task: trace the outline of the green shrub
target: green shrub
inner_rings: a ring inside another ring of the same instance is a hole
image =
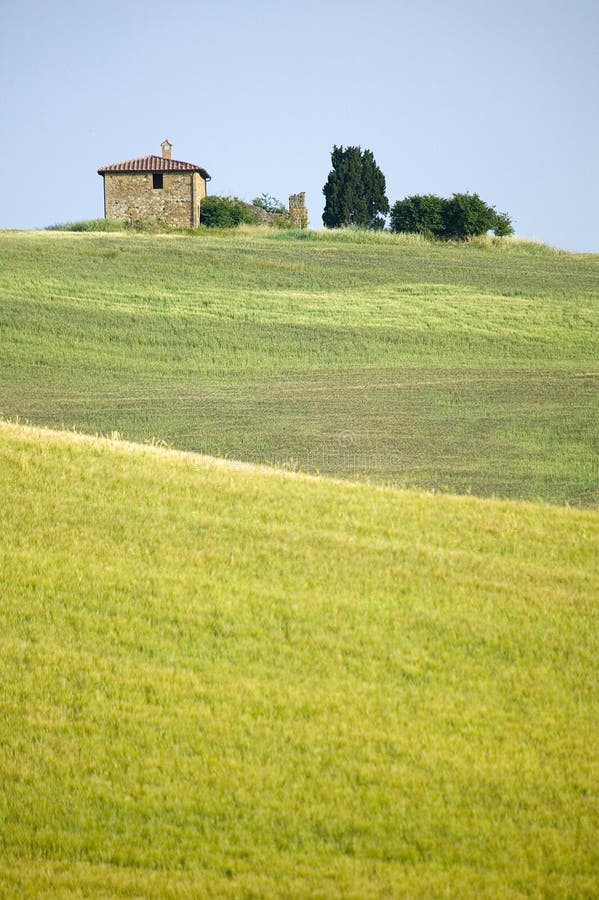
[[[463,240],[469,237],[485,234],[492,229],[495,223],[496,211],[483,202],[477,194],[458,193],[453,195],[451,200],[446,201],[443,211],[444,227],[444,237],[450,239]]]
[[[260,221],[257,213],[247,204],[237,198],[210,196],[202,200],[200,211],[200,225],[211,228],[233,228],[243,224],[256,224]]]
[[[507,213],[496,213],[496,222],[492,229],[495,236],[500,237],[508,236],[513,234],[514,230],[511,219]]]
[[[444,231],[444,208],[447,201],[433,194],[427,195],[413,195],[395,203],[391,211],[391,228],[392,232],[409,233],[418,233],[428,237],[440,236]]]
[[[455,193],[450,200],[433,195],[415,195],[396,202],[391,211],[391,228],[392,232],[419,233],[425,236],[449,240],[464,240],[493,231],[496,236],[505,236],[513,234],[513,227],[508,213],[497,213],[494,207],[488,205],[475,193]]]

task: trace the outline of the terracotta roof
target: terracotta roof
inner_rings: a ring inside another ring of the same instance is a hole
[[[169,171],[173,172],[178,171],[199,172],[203,178],[210,181],[210,177],[206,170],[199,166],[186,162],[166,158],[159,156],[146,156],[105,166],[98,170],[98,174],[103,175],[116,172],[162,172]]]

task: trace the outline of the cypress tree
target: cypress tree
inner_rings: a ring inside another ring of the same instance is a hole
[[[389,211],[389,203],[385,193],[386,187],[385,177],[378,166],[370,150],[361,151],[361,147],[338,147],[334,145],[331,156],[332,168],[323,189],[325,197],[325,208],[322,218],[325,226],[331,228],[353,225],[370,228],[379,228],[384,226],[384,215]]]

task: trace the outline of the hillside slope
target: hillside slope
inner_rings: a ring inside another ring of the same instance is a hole
[[[396,236],[355,233],[267,233],[257,230],[247,233],[180,235],[0,233],[0,414],[42,425],[108,434],[116,430],[129,439],[165,441],[173,447],[357,479],[488,496],[539,499],[582,506],[598,505],[597,459],[599,454],[599,257],[561,254],[536,245],[504,243],[496,247],[436,245]]]
[[[0,548],[2,844],[0,890],[3,896],[286,897],[449,897],[596,896],[599,891],[599,754],[597,742],[599,630],[599,514],[595,511],[415,493],[235,466],[181,453],[5,424],[0,424],[0,487],[4,514]]]

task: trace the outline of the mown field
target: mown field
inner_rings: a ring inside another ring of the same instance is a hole
[[[174,447],[349,478],[483,496],[540,499],[559,504],[598,505],[599,256],[575,256],[528,243],[452,246],[387,235],[301,232],[255,232],[188,235],[36,233],[0,233],[0,414],[32,423],[107,434],[117,431],[131,440],[164,442]]]
[[[595,898],[599,893],[599,690],[599,513],[593,510],[422,493],[244,467],[188,454],[0,423],[0,494],[2,498],[0,674],[0,895],[7,897],[310,897]]]

